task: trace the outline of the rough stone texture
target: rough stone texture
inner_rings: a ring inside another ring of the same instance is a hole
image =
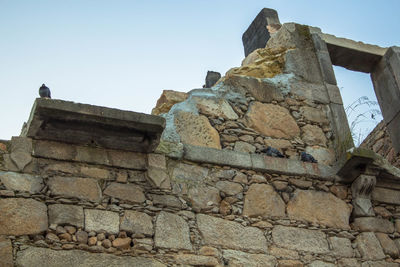
[[[14,266],[13,261],[13,249],[11,241],[5,237],[0,235],[0,266],[5,267],[12,267]]]
[[[243,188],[240,184],[234,182],[224,181],[220,181],[216,183],[216,188],[228,195],[235,195],[241,192],[242,192]]]
[[[225,78],[224,83],[235,88],[235,89],[250,93],[256,100],[265,103],[269,103],[275,100],[283,100],[284,96],[283,91],[284,89],[279,88],[277,84],[269,80],[265,79],[251,77],[247,76],[237,75],[230,75]]]
[[[320,109],[306,106],[302,106],[301,108],[300,106],[300,112],[304,117],[307,120],[311,122],[317,123],[326,124],[329,122],[325,113],[321,110]]]
[[[299,253],[296,251],[291,250],[277,247],[275,246],[270,246],[269,249],[269,254],[278,258],[291,259],[295,260],[300,258]]]
[[[320,127],[319,127],[315,125],[309,125],[309,124],[301,128],[302,132],[302,140],[308,145],[317,145],[326,146],[326,142],[327,142],[325,135]]]
[[[167,248],[176,249],[191,250],[192,248],[189,236],[189,227],[186,221],[180,216],[162,211],[158,215],[156,220],[155,237],[155,246],[159,248]]]
[[[353,248],[352,248],[350,240],[346,238],[342,238],[333,236],[331,237],[329,237],[329,242],[331,245],[333,252],[333,254],[339,258],[349,258],[354,256]]]
[[[110,173],[108,170],[91,166],[83,166],[80,168],[80,172],[83,176],[87,176],[99,179],[110,179]]]
[[[211,216],[200,214],[196,216],[197,220],[197,224],[200,232],[206,245],[213,245],[233,249],[243,249],[255,251],[264,252],[267,250],[267,242],[261,230],[254,227],[245,227],[238,223],[225,220]]]
[[[20,171],[24,170],[27,165],[32,161],[32,139],[24,137],[17,137],[13,136],[11,142],[11,149],[10,158],[11,160],[16,166]]]
[[[145,197],[143,191],[141,187],[133,184],[127,184],[115,183],[113,182],[105,189],[104,194],[110,196],[123,200],[128,201],[134,203],[140,203],[144,202],[146,198]]]
[[[328,253],[329,249],[325,234],[320,231],[304,229],[301,228],[289,227],[279,225],[275,226],[272,232],[272,236],[274,243],[278,246],[289,249],[302,251],[314,253]]]
[[[85,230],[88,232],[93,231],[97,232],[106,231],[104,232],[115,234],[119,232],[119,225],[120,221],[119,214],[115,212],[102,210],[88,209],[84,209],[85,217]]]
[[[355,241],[357,245],[357,247],[361,255],[364,260],[375,260],[384,259],[385,255],[379,242],[374,233],[370,232],[363,232],[358,235]]]
[[[394,242],[387,234],[381,233],[375,233],[375,234],[379,241],[383,249],[384,253],[389,255],[393,258],[398,258],[399,254],[399,250]]]
[[[299,220],[305,220],[314,223],[322,224],[330,227],[344,229],[350,229],[349,220],[351,210],[345,202],[332,194],[319,191],[307,190],[296,190],[293,198],[288,202],[287,211],[289,218]]]
[[[168,113],[168,112],[174,104],[182,102],[187,99],[188,95],[187,93],[183,92],[179,92],[171,90],[163,90],[163,92],[160,97],[157,101],[155,108],[153,108],[151,114],[155,115],[159,115],[163,113]]]
[[[273,256],[262,254],[252,254],[234,250],[223,250],[223,259],[227,262],[227,266],[232,267],[248,266],[249,267],[272,267],[276,266],[277,262],[277,260]]]
[[[46,248],[30,247],[26,249],[18,252],[17,255],[16,265],[23,267],[30,267],[34,266],[51,267],[77,266],[100,267],[116,266],[127,267],[131,266],[140,267],[165,267],[166,265],[156,260],[150,258],[126,256],[122,257],[103,253],[91,253],[79,250],[70,250],[72,251],[64,250],[58,251]]]
[[[52,195],[57,195],[65,197],[73,197],[87,200],[95,202],[99,202],[102,196],[100,187],[96,179],[88,178],[59,177],[51,177],[48,181],[48,185]]]
[[[353,226],[354,229],[364,232],[376,232],[389,233],[393,233],[394,231],[394,227],[393,223],[388,220],[374,217],[360,217],[354,219]]]
[[[192,113],[188,112],[180,111],[175,116],[174,125],[175,123],[176,130],[179,135],[182,142],[186,144],[190,144],[192,145],[210,147],[214,148],[221,149],[220,139],[218,133],[211,125],[206,117],[201,115],[196,115]]]
[[[196,105],[200,113],[205,115],[209,117],[221,117],[227,120],[235,120],[239,118],[232,108],[226,100],[222,98],[216,99],[218,98],[207,98],[195,96],[191,98],[196,102]]]
[[[270,146],[275,148],[278,149],[286,149],[292,147],[291,143],[287,140],[281,139],[264,139],[264,143],[266,146]]]
[[[84,216],[83,207],[78,206],[74,205],[56,204],[52,205],[49,205],[48,208],[49,220],[49,224],[66,225],[71,225],[75,226],[79,228],[83,228],[84,224]]]
[[[399,263],[385,261],[381,260],[383,261],[366,261],[362,263],[361,267],[398,267],[399,265]]]
[[[335,267],[335,264],[325,262],[318,260],[316,261],[314,261],[307,266],[311,267]]]
[[[272,104],[265,104],[258,102],[253,102],[250,106],[248,111],[246,114],[246,120],[249,127],[266,136],[278,138],[284,138],[289,139],[299,135],[300,134],[300,130],[292,116],[290,114],[288,110],[280,106]]]
[[[175,258],[176,262],[185,266],[216,266],[218,265],[218,261],[216,258],[208,256],[197,255],[187,254],[179,254],[175,256]]]
[[[42,203],[32,199],[12,198],[7,198],[5,199],[0,199],[0,235],[29,235],[38,234],[45,231],[48,227],[47,206]]]
[[[198,185],[203,183],[208,174],[208,169],[203,167],[182,163],[181,162],[177,164],[170,167],[171,176],[171,180],[173,184],[173,189],[176,193],[187,194],[189,188],[194,186],[192,185]]]
[[[361,267],[360,263],[357,262],[357,259],[346,258],[344,259],[339,259],[338,262],[338,266],[341,267]]]
[[[167,171],[165,155],[159,154],[148,154],[148,167],[147,176],[146,176],[153,186],[160,187],[158,188],[165,189],[170,189],[171,187],[169,176],[168,177]]]
[[[40,176],[36,176],[28,174],[24,174],[11,172],[0,172],[0,180],[8,190],[19,191],[25,191],[34,194],[40,192],[44,185],[43,184],[43,180]]]
[[[236,142],[235,143],[234,150],[239,152],[250,153],[254,153],[256,151],[256,147],[246,142],[238,141]]]
[[[335,155],[332,149],[328,149],[323,147],[315,146],[307,146],[305,151],[310,154],[316,159],[317,159],[319,164],[320,163],[327,165],[331,165],[334,163],[335,159]]]
[[[129,237],[125,237],[127,238],[117,238],[114,240],[112,242],[113,247],[115,247],[119,249],[128,249],[130,248],[131,238]]]
[[[264,217],[285,217],[285,203],[281,198],[275,191],[271,185],[261,184],[252,184],[247,191],[244,204],[243,215],[251,217],[261,216]]]
[[[383,203],[391,204],[400,205],[400,194],[398,190],[395,190],[378,187],[375,187],[372,193],[372,199]]]
[[[197,185],[197,186],[189,188],[187,196],[184,196],[191,204],[194,211],[199,212],[202,210],[205,210],[210,209],[215,206],[218,206],[221,200],[219,193],[219,190],[213,187],[208,186],[204,185]]]
[[[182,207],[182,203],[177,197],[170,195],[166,195],[150,194],[151,197],[154,205],[158,205],[163,206],[176,208],[181,209]]]
[[[134,211],[127,210],[121,220],[120,227],[120,231],[125,231],[129,233],[142,234],[149,236],[152,236],[154,232],[153,228],[152,217],[151,217],[145,213]]]

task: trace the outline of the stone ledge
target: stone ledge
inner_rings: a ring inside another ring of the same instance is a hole
[[[285,174],[319,178],[320,179],[329,181],[340,180],[340,178],[335,175],[334,169],[326,165],[321,164],[309,163],[303,162],[299,160],[276,158],[257,154],[252,154],[227,150],[220,150],[212,148],[202,147],[184,144],[184,148],[183,159],[195,162],[229,166],[246,169],[253,169],[262,172],[278,173]]]
[[[140,152],[153,152],[157,146],[162,132],[165,127],[165,119],[161,117],[147,114],[121,110],[85,104],[76,103],[68,101],[39,98],[34,102],[28,123],[22,134],[22,135],[36,139],[49,140],[75,144]]]

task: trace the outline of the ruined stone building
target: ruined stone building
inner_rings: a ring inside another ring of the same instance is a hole
[[[320,29],[294,23],[281,24],[276,11],[264,8],[242,36],[246,55],[241,66],[231,69],[215,83],[186,92],[163,91],[151,115],[45,98],[36,99],[29,119],[20,136],[0,142],[0,266],[282,266],[400,266],[400,170],[393,165],[399,166],[400,136],[400,49],[396,47],[383,48],[325,34]],[[365,142],[363,148],[354,148],[342,101],[331,64],[370,74],[383,115],[384,120]],[[300,152],[311,154],[318,163],[305,162],[300,159]],[[284,158],[266,153],[268,146],[278,149]]]

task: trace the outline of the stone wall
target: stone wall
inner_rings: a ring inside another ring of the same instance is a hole
[[[392,144],[389,134],[385,126],[384,121],[381,121],[374,129],[365,139],[362,143],[361,146],[369,149],[374,151],[374,152],[379,154],[385,158],[394,166],[400,168],[400,157],[398,153],[396,153],[395,149]]]
[[[250,167],[232,167],[221,159],[219,164],[201,163],[186,146],[181,159],[167,157],[162,154],[147,154],[79,146],[47,141],[38,141],[20,137],[1,143],[0,204],[0,266],[7,266],[55,266],[107,266],[111,265],[134,266],[302,266],[396,266],[400,245],[400,201],[396,190],[378,187],[373,192],[374,217],[351,219],[352,205],[352,191],[349,186],[334,175],[317,177],[317,173],[294,175],[301,169],[287,170],[282,163],[281,171],[257,171]],[[307,168],[315,169],[320,164],[302,163]],[[203,157],[213,158],[212,148]],[[265,157],[284,162],[291,160]],[[232,151],[238,157],[246,154]]]

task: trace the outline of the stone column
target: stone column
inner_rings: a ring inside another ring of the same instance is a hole
[[[277,11],[273,9],[264,8],[260,12],[256,17],[242,36],[242,40],[244,47],[245,56],[247,57],[250,53],[259,48],[265,48],[266,45],[271,35],[270,34],[274,32],[280,28],[280,23]]]
[[[391,140],[396,152],[400,152],[400,47],[390,47],[371,73],[371,78],[373,82],[375,93],[381,109],[385,123],[387,127]]]

